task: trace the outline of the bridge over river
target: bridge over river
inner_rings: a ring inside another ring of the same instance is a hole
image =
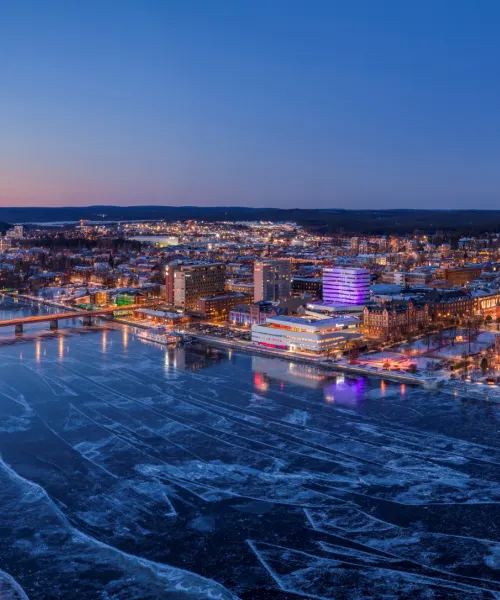
[[[94,310],[83,311],[83,310],[44,315],[29,316],[0,321],[0,327],[14,327],[16,335],[22,333],[25,325],[48,322],[51,330],[57,330],[60,320],[79,318],[83,320],[83,325],[91,325],[93,320],[97,317],[103,316],[112,315],[116,312],[125,310],[132,311],[138,308],[143,308],[144,305],[133,304],[122,307],[110,307]]]

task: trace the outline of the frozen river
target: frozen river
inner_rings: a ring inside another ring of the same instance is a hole
[[[45,336],[43,327],[31,328],[15,343],[13,332],[0,331],[0,599],[189,599],[296,600],[307,598],[331,600],[374,599],[451,599],[500,598],[500,407],[374,380],[344,378],[291,362],[194,347],[169,350],[137,339],[129,329],[84,328],[70,322],[58,332]],[[0,318],[12,317],[30,308],[15,310],[3,304]]]

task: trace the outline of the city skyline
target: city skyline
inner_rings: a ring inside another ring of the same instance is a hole
[[[500,53],[497,37],[500,9],[496,3],[442,2],[399,3],[279,2],[180,1],[100,3],[96,1],[67,3],[54,0],[44,3],[31,2],[3,3],[0,24],[0,71],[4,92],[0,100],[0,206],[176,205],[299,208],[497,208],[500,151],[498,102],[500,85],[494,76]]]

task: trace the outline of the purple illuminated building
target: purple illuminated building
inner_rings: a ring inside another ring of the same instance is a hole
[[[369,302],[370,298],[370,272],[364,269],[333,267],[323,269],[323,300],[329,304],[352,305],[361,305]]]

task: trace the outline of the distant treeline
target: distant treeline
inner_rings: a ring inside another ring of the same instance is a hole
[[[46,208],[0,208],[0,220],[12,223],[26,222],[76,221],[83,219],[98,221],[164,219],[173,221],[193,219],[211,221],[244,221],[248,220],[293,221],[315,231],[327,233],[346,233],[379,234],[424,232],[432,234],[439,231],[470,235],[486,232],[500,232],[500,210],[402,210],[289,209],[234,207],[151,206],[118,207],[114,206],[91,206],[87,207]]]
[[[102,238],[95,240],[85,238],[67,237],[61,233],[55,236],[36,238],[27,238],[20,241],[21,246],[25,248],[41,247],[56,251],[61,250],[69,250],[76,251],[86,249],[91,249],[97,247],[103,250],[116,251],[125,249],[137,251],[141,249],[141,243],[132,239],[118,238],[113,239],[107,238]]]

